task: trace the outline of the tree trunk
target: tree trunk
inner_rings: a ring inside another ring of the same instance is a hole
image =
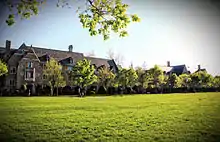
[[[58,88],[57,86],[56,91],[57,97],[58,95]]]
[[[53,96],[53,93],[54,87],[51,87],[51,94],[49,95]]]

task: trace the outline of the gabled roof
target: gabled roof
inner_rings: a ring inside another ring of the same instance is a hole
[[[66,58],[62,60],[58,61],[62,64],[65,65],[74,65],[74,59],[71,57],[67,57],[69,58]]]
[[[168,74],[171,73],[176,73],[174,74],[179,75],[183,73],[186,68],[186,65],[178,65],[174,66],[168,66],[170,67],[166,66],[159,66],[164,72]]]
[[[182,74],[184,70],[186,67],[185,65],[179,65],[175,66],[172,66],[172,70],[171,71],[172,73],[176,73],[176,75],[178,75]]]
[[[98,67],[104,65],[107,67],[110,67],[110,64],[107,62],[111,59],[107,59],[92,57],[85,57],[86,59],[91,61],[91,64],[94,64]]]
[[[32,48],[38,57],[42,57],[43,55],[47,54],[51,57],[57,60],[58,61],[65,59],[69,57],[71,57],[76,60],[84,59],[83,58],[83,54],[81,53],[74,52],[64,51],[52,49],[49,49],[37,47],[26,46],[25,44],[21,44],[23,45],[19,48],[22,49],[28,49]]]

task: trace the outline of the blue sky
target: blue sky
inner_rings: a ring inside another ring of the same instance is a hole
[[[129,36],[125,38],[120,38],[116,35],[112,35],[110,40],[104,42],[102,36],[91,37],[86,29],[83,29],[75,11],[77,9],[59,8],[56,7],[56,2],[48,0],[48,3],[42,7],[38,16],[35,16],[28,20],[17,20],[17,23],[11,27],[8,27],[5,22],[8,14],[8,11],[4,5],[0,4],[0,46],[5,46],[5,40],[12,40],[12,47],[17,48],[23,43],[30,45],[55,49],[68,50],[68,46],[72,44],[76,52],[88,53],[89,52],[94,51],[97,57],[106,57],[109,49],[124,56],[124,66],[129,66],[132,61],[134,66],[142,66],[145,60],[148,69],[154,65],[154,64],[165,65],[168,60],[170,61],[172,65],[186,64],[191,71],[195,71],[198,64],[207,69],[213,75],[220,74],[220,64],[219,60],[220,42],[220,13],[219,9],[207,0],[197,1],[199,0],[135,0],[137,1],[127,0],[123,1],[130,5],[128,13],[137,13],[141,18],[141,22],[131,24],[128,28]],[[78,5],[79,4],[74,3],[74,6]]]

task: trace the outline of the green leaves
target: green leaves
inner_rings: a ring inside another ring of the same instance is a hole
[[[12,15],[11,13],[8,17],[8,20],[7,18],[6,23],[9,25],[7,26],[12,26],[15,22],[13,13]]]
[[[45,75],[46,79],[46,81],[45,79],[47,85],[48,85],[54,89],[54,87],[62,87],[66,85],[66,83],[62,74],[62,66],[60,65],[59,64],[57,61],[52,58],[51,58],[49,62],[48,60],[45,66],[43,71],[43,75]]]
[[[0,76],[4,75],[4,74],[8,73],[7,65],[1,60],[0,61]]]
[[[109,69],[106,67],[102,67],[102,68],[98,70],[97,76],[98,78],[98,83],[101,85],[99,86],[103,86],[107,91],[108,87],[116,86],[115,85],[115,77],[116,77],[114,73]]]
[[[183,74],[179,76],[181,87],[189,87],[191,82],[191,80],[190,75],[186,74]]]
[[[131,15],[132,21],[135,22],[140,22],[142,20],[137,16],[139,15],[133,14],[135,15]]]
[[[72,85],[77,85],[82,87],[86,87],[92,84],[97,81],[97,76],[95,74],[95,70],[94,66],[92,66],[90,65],[90,61],[89,61],[85,59],[83,60],[78,61],[74,67],[73,68],[71,72],[70,79],[71,77]]]
[[[82,27],[88,29],[90,35],[93,36],[102,35],[104,40],[108,40],[110,37],[110,33],[112,32],[117,33],[120,37],[124,37],[128,36],[128,32],[126,30],[127,27],[130,22],[140,22],[140,18],[135,14],[131,15],[127,14],[128,5],[121,2],[123,1],[119,0],[84,0],[88,3],[86,3],[86,7],[83,9],[77,8],[76,13],[80,12],[79,15],[80,22],[82,25]],[[21,19],[29,19],[31,16],[36,15],[39,13],[39,7],[47,0],[27,0],[29,1],[21,0],[17,0],[16,3],[12,0],[8,0],[8,8],[10,9],[11,13],[6,21],[6,23],[10,26],[14,24],[15,22],[15,15],[17,15],[21,17]],[[59,7],[69,6],[71,4],[64,0],[58,0],[56,6]],[[13,11],[17,11],[14,14]]]
[[[174,73],[170,75],[168,79],[168,84],[169,82],[170,87],[175,88],[177,88],[181,86],[180,78]]]
[[[209,74],[205,71],[200,71],[196,72],[190,75],[191,79],[191,86],[196,87],[211,87],[213,82],[213,78],[212,75]]]
[[[138,77],[138,76],[134,69],[133,68],[129,68],[129,69],[122,68],[119,72],[117,77],[119,82],[119,85],[126,87],[129,86],[127,87],[132,87],[136,84]]]
[[[19,17],[22,19],[29,19],[31,16],[36,15],[38,14],[39,10],[39,6],[43,4],[46,0],[27,0],[29,1],[21,0],[14,1],[12,0],[7,0],[7,4],[9,9],[11,13],[8,17],[8,20],[7,18],[6,23],[10,26],[12,26],[15,22],[15,15],[21,16]]]

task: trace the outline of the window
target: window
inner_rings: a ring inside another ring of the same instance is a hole
[[[44,79],[48,78],[47,77],[44,73],[43,78]]]
[[[31,62],[27,62],[26,65],[27,68],[32,68],[33,67],[33,63]]]
[[[10,86],[15,86],[15,80],[11,79],[10,82]]]
[[[70,57],[70,65],[71,63],[72,65],[73,61]]]
[[[25,76],[26,79],[32,79],[33,77],[33,71],[26,71]]]
[[[10,74],[16,74],[16,67],[10,67]]]
[[[72,69],[72,67],[68,67],[68,70],[71,71]]]

